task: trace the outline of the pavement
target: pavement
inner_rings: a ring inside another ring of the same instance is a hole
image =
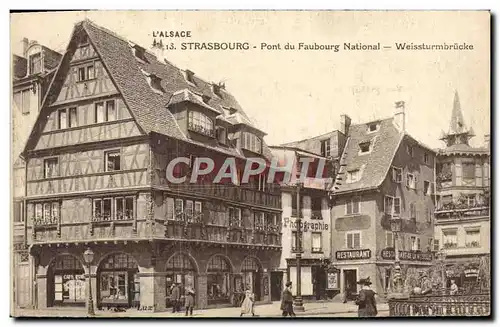
[[[295,312],[298,317],[357,317],[357,306],[352,302],[347,303],[333,302],[313,302],[304,304],[305,312]],[[15,316],[42,317],[86,317],[87,315],[85,308],[50,308],[41,310],[16,309]],[[96,318],[117,318],[121,317],[138,318],[184,318],[184,313],[160,312],[151,313],[139,311],[135,309],[130,309],[124,312],[96,311]],[[219,308],[196,310],[193,313],[193,318],[240,317],[240,307],[230,307],[228,308]],[[281,317],[280,302],[274,302],[270,304],[256,305],[254,312],[259,317]],[[378,316],[389,316],[387,303],[382,303],[377,306],[379,312]],[[245,315],[243,318],[252,316]]]

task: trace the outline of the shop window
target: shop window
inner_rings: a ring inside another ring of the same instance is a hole
[[[254,293],[256,301],[259,301],[261,297],[261,269],[260,265],[257,260],[251,257],[246,257],[241,266],[241,271],[243,275],[242,283],[240,289],[242,288],[250,290]],[[235,289],[238,290],[238,288]]]
[[[137,280],[138,267],[137,263],[133,257],[124,253],[116,253],[107,257],[101,264],[99,271],[98,278],[99,286],[98,299],[101,305],[117,305],[129,307],[133,305],[138,305],[139,297],[138,278]]]
[[[196,290],[195,280],[196,270],[192,262],[188,256],[182,253],[178,253],[169,259],[166,265],[165,272],[166,270],[166,294],[168,299],[172,292],[172,287],[174,283],[177,283],[181,289],[181,294],[185,294],[185,290],[188,286]],[[167,302],[167,306],[171,306],[171,304]]]
[[[54,305],[75,304],[84,305],[86,300],[86,287],[87,285],[83,267],[79,260],[70,255],[61,255],[56,258],[51,265],[51,278],[47,279],[49,287],[53,288],[53,293],[52,304]]]
[[[225,258],[221,256],[217,255],[212,257],[208,263],[207,272],[207,290],[208,304],[212,304],[229,303],[230,301],[231,288],[230,281],[231,270],[229,265]]]

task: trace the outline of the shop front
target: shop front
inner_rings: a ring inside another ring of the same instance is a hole
[[[196,279],[197,271],[191,259],[185,254],[181,253],[177,253],[170,258],[167,263],[165,268],[166,276],[166,307],[172,307],[171,299],[172,289],[173,284],[175,283],[179,285],[181,294],[181,303],[183,303],[183,299],[185,295],[186,288],[191,288],[196,290]]]
[[[75,257],[69,254],[67,255],[59,255],[52,262],[48,271],[47,277],[48,289],[47,287],[48,306],[66,306],[70,305],[77,306],[85,306],[86,296],[86,281],[84,269],[81,262]]]
[[[207,265],[207,299],[208,305],[219,304],[229,304],[231,301],[231,276],[232,270],[227,258],[221,255],[212,256]]]

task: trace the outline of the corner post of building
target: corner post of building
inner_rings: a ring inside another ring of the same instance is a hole
[[[153,243],[150,248],[149,254],[149,258],[139,264],[139,273],[137,274],[140,284],[140,296],[139,300],[140,304],[140,310],[146,312],[161,312],[166,310],[166,276],[161,267],[163,267],[163,261],[159,260],[159,252],[155,244]]]
[[[200,272],[197,277],[198,283],[197,281],[198,289],[196,290],[197,298],[195,302],[195,306],[199,309],[203,309],[206,308],[208,304],[207,299],[207,281],[208,283],[207,275],[206,273],[202,273]]]

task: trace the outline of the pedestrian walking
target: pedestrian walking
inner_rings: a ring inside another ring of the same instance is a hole
[[[180,288],[178,284],[174,282],[171,293],[171,297],[173,308],[172,312],[174,313],[179,311],[180,302],[181,294]]]
[[[187,287],[186,291],[185,310],[186,308],[185,316],[191,316],[193,315],[193,311],[195,298],[195,292],[193,288],[191,287]]]
[[[450,289],[450,295],[456,295],[458,292],[458,287],[454,279],[453,279],[449,282],[451,282]]]
[[[358,298],[356,299],[356,303],[358,306],[358,317],[372,317],[377,315],[378,313],[375,298],[375,292],[371,289],[370,285],[372,284],[369,277],[367,278],[361,279],[356,283],[362,285],[362,288],[358,295]]]
[[[292,282],[287,282],[283,291],[282,296],[281,306],[282,314],[283,317],[290,316],[294,317],[296,315],[295,314],[293,310],[293,298],[291,290],[292,284]]]
[[[241,312],[240,317],[244,315],[245,314],[252,314],[252,316],[255,316],[254,309],[254,302],[255,298],[253,292],[252,294],[251,290],[247,289],[245,292],[245,297],[242,303],[241,308]]]

